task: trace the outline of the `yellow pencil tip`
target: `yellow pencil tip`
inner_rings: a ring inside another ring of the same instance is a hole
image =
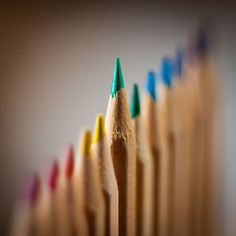
[[[98,114],[96,118],[95,128],[94,130],[93,139],[93,143],[96,143],[100,141],[105,135],[105,125],[104,118],[102,114]]]
[[[90,152],[91,140],[91,132],[89,130],[85,130],[82,135],[81,141],[80,144],[80,150],[81,156],[90,156]]]

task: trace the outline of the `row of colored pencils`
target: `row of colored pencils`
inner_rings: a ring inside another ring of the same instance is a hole
[[[83,130],[78,150],[74,151],[73,147],[69,146],[64,157],[65,165],[60,165],[57,160],[53,163],[47,182],[38,175],[34,177],[25,197],[15,212],[11,235],[34,236],[48,235],[69,236],[81,235],[142,236],[208,236],[213,235],[213,174],[214,161],[213,156],[214,75],[205,37],[202,31],[199,31],[185,50],[179,50],[173,58],[165,57],[162,61],[158,76],[152,71],[148,72],[141,104],[137,83],[133,87],[130,107],[128,106],[120,60],[116,61],[110,96],[105,120],[101,114],[97,115],[93,137],[90,130]]]

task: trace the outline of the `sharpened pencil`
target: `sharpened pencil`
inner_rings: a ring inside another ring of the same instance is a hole
[[[147,76],[145,87],[145,89],[142,100],[142,114],[144,126],[144,129],[146,133],[148,148],[150,150],[154,171],[152,184],[153,192],[154,206],[153,204],[154,212],[154,220],[153,227],[154,235],[158,235],[158,225],[159,221],[158,216],[159,205],[158,207],[159,199],[159,145],[158,128],[157,105],[156,86],[155,76],[154,72],[150,71]]]
[[[153,235],[154,210],[153,207],[153,190],[152,186],[153,176],[153,166],[150,149],[148,148],[143,126],[140,107],[140,100],[139,96],[138,85],[134,84],[132,93],[130,109],[131,117],[135,132],[137,150],[136,155],[136,162],[137,167],[136,178],[136,224],[137,228],[136,231],[137,235],[142,236],[149,236]]]
[[[106,116],[106,127],[108,138],[108,143],[112,158],[118,186],[119,196],[119,236],[132,236],[136,235],[136,223],[135,225],[136,215],[135,211],[136,203],[135,195],[136,189],[136,149],[134,132],[130,117],[129,108],[126,95],[119,57],[116,62],[109,101]]]
[[[111,156],[110,151],[108,148],[108,144],[107,139],[105,128],[105,122],[102,114],[97,115],[92,144],[91,148],[94,160],[98,170],[99,174],[98,178],[100,178],[101,182],[104,199],[105,205],[105,236],[118,236],[118,206],[119,208],[118,201],[118,188]]]
[[[173,214],[174,192],[174,167],[175,163],[174,156],[174,138],[173,133],[172,100],[172,71],[173,67],[172,62],[170,58],[163,58],[160,69],[160,80],[158,84],[158,116],[159,127],[160,147],[160,181],[159,216],[159,235],[164,236],[168,236],[171,234],[171,230],[173,226]]]
[[[81,190],[84,195],[85,203],[85,211],[88,227],[89,235],[96,236],[104,235],[105,231],[105,216],[104,201],[101,184],[100,180],[97,175],[98,169],[97,169],[91,154],[91,134],[89,130],[85,130],[82,134],[80,145],[80,150],[78,154],[78,177],[81,182]]]

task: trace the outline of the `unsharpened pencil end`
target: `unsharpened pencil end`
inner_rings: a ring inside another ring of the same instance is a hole
[[[170,88],[172,85],[172,72],[173,68],[172,61],[170,58],[164,57],[166,58],[163,58],[161,65],[160,71],[161,81],[163,84],[164,85],[168,88]]]
[[[66,158],[65,173],[66,177],[69,179],[73,176],[74,166],[74,151],[72,145],[69,145],[69,146],[66,152]]]
[[[53,163],[50,174],[49,179],[49,188],[53,191],[55,191],[57,186],[58,179],[59,173],[59,165],[57,160],[56,159]]]
[[[96,118],[96,122],[94,132],[93,139],[93,143],[96,143],[103,139],[103,136],[104,138],[106,132],[105,131],[105,123],[104,118],[102,114],[98,114]]]
[[[132,93],[131,104],[130,108],[131,118],[133,119],[139,115],[140,113],[140,100],[138,86],[139,85],[135,84],[134,83]]]
[[[114,97],[115,97],[116,93],[122,89],[124,88],[124,83],[122,71],[121,66],[120,59],[118,58],[117,57],[116,62],[114,72],[112,84],[111,89],[111,96]]]
[[[156,84],[155,73],[153,71],[149,71],[147,75],[145,86],[145,89],[146,91],[155,102],[156,100],[156,90],[155,86]]]
[[[83,134],[82,133],[82,137],[80,149],[81,156],[86,156],[86,157],[90,156],[91,139],[91,132],[89,130],[85,130]]]

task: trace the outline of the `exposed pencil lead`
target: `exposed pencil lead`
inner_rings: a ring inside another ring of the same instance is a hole
[[[140,114],[140,102],[139,91],[138,86],[139,85],[135,84],[134,83],[132,93],[131,104],[130,108],[131,118],[133,119]]]
[[[72,145],[70,145],[67,150],[66,154],[66,158],[65,173],[66,177],[70,179],[73,175],[74,167],[74,151]]]
[[[81,156],[86,156],[86,157],[90,156],[90,152],[91,140],[91,132],[89,130],[85,130],[82,135],[81,144],[80,148]]]
[[[49,186],[52,191],[56,191],[55,190],[57,186],[57,184],[59,173],[59,165],[57,160],[55,160],[52,166],[49,178]]]
[[[156,90],[155,86],[156,84],[155,73],[153,71],[149,71],[147,75],[145,86],[145,88],[146,92],[150,95],[153,100],[156,101]]]
[[[117,92],[123,88],[124,88],[124,82],[122,72],[120,61],[119,57],[118,59],[117,57],[116,62],[114,72],[112,84],[111,89],[111,96],[114,97],[115,97],[116,93]]]
[[[170,88],[172,85],[172,75],[173,69],[172,60],[170,58],[166,57],[162,59],[161,66],[160,71],[161,81],[166,87]]]
[[[98,114],[96,118],[96,122],[94,132],[93,139],[93,143],[96,143],[100,141],[105,135],[105,125],[104,118],[102,114]]]

